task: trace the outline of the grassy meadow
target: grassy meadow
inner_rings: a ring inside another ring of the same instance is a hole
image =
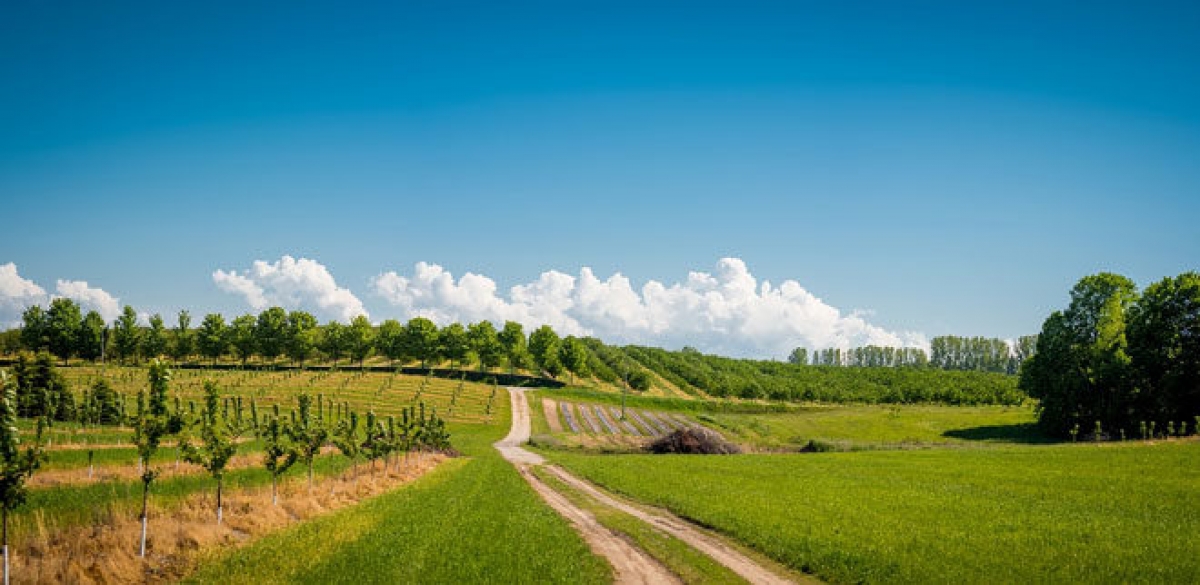
[[[288,583],[295,582],[346,583],[363,581],[401,583],[610,583],[610,570],[603,560],[594,556],[570,526],[548,507],[490,445],[507,433],[506,425],[452,427],[454,444],[468,456],[445,464],[413,484],[340,511],[269,535],[254,543],[210,560],[189,582],[199,583]]]
[[[781,455],[691,456],[614,455],[604,457],[549,451],[552,460],[601,485],[641,501],[658,505],[726,534],[795,569],[834,582],[960,583],[965,582],[1193,582],[1200,573],[1200,530],[1200,498],[1200,442],[1183,440],[1154,445],[1141,443],[998,447],[985,449],[929,449]]]

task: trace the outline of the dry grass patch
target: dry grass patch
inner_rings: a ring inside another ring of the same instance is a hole
[[[167,511],[153,510],[150,517],[147,556],[144,560],[136,555],[140,526],[136,515],[111,513],[107,520],[88,527],[78,527],[55,533],[38,530],[13,552],[12,573],[17,583],[114,583],[175,581],[191,572],[201,560],[231,546],[239,546],[275,530],[354,504],[412,481],[435,467],[446,458],[442,455],[425,454],[393,469],[364,470],[357,476],[345,475],[318,481],[310,492],[305,481],[291,481],[280,486],[280,504],[272,507],[270,487],[229,491],[224,498],[224,523],[216,524],[214,498],[211,493],[195,494]]]

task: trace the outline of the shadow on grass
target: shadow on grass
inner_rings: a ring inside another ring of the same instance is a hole
[[[1006,425],[990,425],[961,429],[949,430],[942,433],[944,437],[973,441],[1002,442],[1022,444],[1051,444],[1059,441],[1045,435],[1032,422]]]

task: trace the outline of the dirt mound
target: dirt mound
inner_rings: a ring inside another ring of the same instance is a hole
[[[660,454],[733,454],[740,453],[741,449],[736,445],[727,441],[717,433],[703,428],[691,427],[676,430],[660,437],[651,443],[647,448],[651,453]]]

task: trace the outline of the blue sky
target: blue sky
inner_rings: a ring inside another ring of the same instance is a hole
[[[149,3],[17,3],[0,20],[0,190],[4,206],[0,259],[52,295],[57,280],[84,281],[144,311],[249,311],[248,297],[217,287],[214,270],[247,272],[256,260],[277,264],[285,256],[315,260],[377,320],[418,310],[377,290],[381,273],[414,280],[417,261],[490,277],[505,302],[508,289],[555,271],[578,277],[586,266],[602,281],[619,271],[638,293],[645,282],[682,283],[691,271],[718,273],[720,258],[739,258],[759,283],[794,280],[821,302],[887,331],[1011,337],[1036,331],[1078,277],[1101,270],[1121,271],[1141,284],[1196,268],[1200,252],[1200,10],[1195,3],[583,3],[392,3],[376,6],[306,3],[282,11],[277,5]],[[773,353],[775,345],[723,345],[710,334],[705,344],[735,353]],[[688,331],[628,339],[681,343]]]

